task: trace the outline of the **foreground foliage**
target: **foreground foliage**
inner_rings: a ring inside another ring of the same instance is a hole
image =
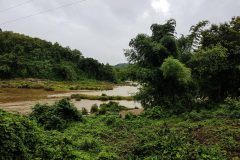
[[[125,109],[115,103],[110,103],[100,107],[108,110],[105,115],[99,114],[91,115],[84,118],[83,122],[72,121],[67,127],[60,132],[55,130],[45,130],[39,126],[32,120],[25,116],[16,115],[0,111],[0,133],[1,131],[0,159],[34,159],[38,158],[43,159],[84,159],[88,160],[95,159],[107,159],[111,160],[116,159],[178,159],[186,160],[199,159],[216,159],[220,160],[229,159],[240,158],[239,150],[240,146],[240,130],[239,126],[240,110],[240,100],[227,98],[225,102],[214,107],[218,109],[206,110],[198,110],[176,116],[172,115],[162,116],[165,112],[162,110],[157,111],[158,107],[154,110],[150,109],[146,111],[140,116],[134,116],[128,115],[124,119],[119,117],[118,112]],[[69,112],[52,112],[51,114],[55,116],[61,115],[69,120]],[[63,100],[54,105],[60,104],[66,106],[63,108],[69,108],[67,101]],[[40,110],[37,112],[41,114],[35,114],[35,119],[41,119],[42,115]],[[38,125],[42,125],[42,121],[38,121]],[[54,118],[47,121],[55,122]]]

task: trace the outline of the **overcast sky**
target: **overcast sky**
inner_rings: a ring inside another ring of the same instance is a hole
[[[129,39],[134,38],[138,33],[145,33],[150,34],[149,26],[154,23],[162,23],[171,17],[177,20],[177,34],[187,34],[191,25],[195,24],[201,20],[209,20],[214,23],[229,21],[232,16],[240,16],[240,0],[87,0],[83,2],[25,19],[10,23],[2,24],[4,22],[33,14],[73,2],[78,0],[0,0],[0,27],[3,30],[9,30],[44,39],[53,42],[58,42],[64,46],[68,46],[73,49],[77,49],[81,51],[85,57],[92,57],[103,63],[118,64],[126,61],[122,50],[128,48]],[[13,7],[20,4],[23,4],[17,7]]]

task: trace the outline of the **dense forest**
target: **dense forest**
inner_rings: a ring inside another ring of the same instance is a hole
[[[209,25],[209,21],[202,21],[191,27],[190,34],[177,37],[175,33],[176,22],[173,18],[162,24],[154,24],[150,27],[152,35],[140,34],[131,40],[129,44],[130,48],[125,50],[125,54],[130,64],[122,66],[116,70],[122,80],[131,79],[138,82],[141,86],[139,93],[134,97],[142,103],[144,110],[139,116],[129,112],[125,115],[120,114],[123,109],[126,113],[129,109],[114,102],[92,106],[89,114],[86,109],[78,110],[66,99],[61,100],[52,105],[35,105],[31,114],[26,116],[10,113],[0,110],[0,159],[8,160],[15,159],[82,159],[115,160],[119,159],[140,160],[166,160],[170,159],[185,160],[226,160],[231,159],[236,160],[240,158],[240,37],[240,17],[234,17],[229,22]],[[82,57],[80,52],[58,47],[44,41],[36,40],[50,46],[47,50],[53,49],[48,55],[43,54],[48,52],[38,52],[34,57],[32,52],[27,52],[29,42],[16,47],[10,38],[5,38],[1,44],[5,49],[1,59],[1,74],[8,78],[25,76],[33,70],[26,68],[32,65],[20,60],[29,56],[32,60],[38,54],[43,55],[32,62],[36,63],[47,63],[54,71],[57,64],[68,63],[63,67],[70,67],[72,71],[87,75],[82,68],[89,66],[82,62],[90,60]],[[9,34],[24,38],[29,38],[8,32],[1,32],[5,36]],[[55,78],[65,78],[58,75],[51,75],[47,67],[45,71]],[[46,59],[53,59],[56,64],[49,63]],[[65,50],[61,52],[54,52],[56,48]],[[36,66],[46,66],[42,64],[33,66],[40,75]],[[108,68],[108,74],[111,70],[109,66],[99,65]],[[20,46],[26,46],[22,50]],[[52,58],[44,58],[44,55]],[[15,65],[20,65],[16,69]],[[20,56],[16,56],[18,52]],[[27,53],[31,55],[23,55]]]
[[[68,47],[63,47],[56,43],[53,44],[44,40],[37,38],[33,38],[20,34],[7,31],[0,31],[0,79],[25,78],[36,78],[56,80],[65,80],[70,81],[88,79],[92,79],[108,81],[114,82],[116,79],[113,69],[110,65],[107,64],[105,65],[92,58],[84,58],[81,52],[76,49],[72,50]]]
[[[206,98],[212,102],[221,102],[227,97],[235,97],[240,96],[240,17],[234,17],[229,23],[225,23],[218,25],[212,25],[207,28],[208,21],[202,21],[191,27],[189,35],[178,38],[175,35],[176,21],[172,19],[168,20],[166,24],[153,24],[151,27],[152,35],[140,34],[130,42],[130,49],[125,50],[125,54],[129,61],[129,62],[134,64],[137,70],[135,79],[143,86],[138,96],[139,99],[146,108],[154,106],[160,106],[168,108],[173,107],[174,112],[179,113],[182,111],[192,110],[193,105],[192,105],[196,98],[203,100]]]

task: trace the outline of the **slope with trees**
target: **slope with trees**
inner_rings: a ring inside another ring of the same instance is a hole
[[[66,80],[70,81],[82,79],[92,79],[108,81],[114,82],[116,79],[113,69],[110,65],[105,65],[91,58],[84,58],[81,52],[75,49],[73,50],[68,47],[62,47],[57,43],[51,44],[53,43],[37,38],[33,38],[20,34],[7,31],[0,32],[0,79],[21,78],[36,78],[56,80]]]

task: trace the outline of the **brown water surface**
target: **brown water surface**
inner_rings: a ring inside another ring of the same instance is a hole
[[[113,89],[114,90],[100,91],[88,90],[66,91],[47,91],[39,89],[24,89],[8,88],[0,89],[0,108],[11,112],[18,112],[22,114],[27,114],[31,112],[31,108],[36,104],[38,103],[43,104],[47,103],[48,104],[52,104],[56,101],[62,99],[62,98],[71,96],[73,94],[80,94],[99,95],[103,94],[103,93],[109,96],[130,96],[134,94],[138,91],[138,88],[133,86],[118,86]],[[107,103],[109,101],[87,100],[83,100],[79,101],[71,100],[72,103],[79,109],[83,108],[84,107],[89,110],[93,104],[95,104],[99,105],[103,103]],[[136,107],[141,108],[141,107],[140,103],[132,101],[127,101],[124,100],[120,101],[114,101],[129,108],[133,108]]]

